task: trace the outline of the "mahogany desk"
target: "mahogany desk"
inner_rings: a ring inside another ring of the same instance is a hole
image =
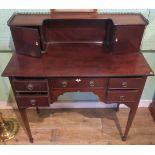
[[[112,15],[110,14],[93,16],[89,15],[58,15],[51,18],[50,15],[42,14],[37,15],[29,14],[16,14],[11,18],[9,22],[16,50],[2,75],[9,77],[16,101],[28,134],[31,143],[33,140],[26,113],[26,108],[31,107],[43,107],[48,106],[57,100],[58,96],[66,92],[74,92],[78,91],[83,92],[92,92],[99,96],[100,100],[107,104],[114,103],[118,103],[117,110],[118,110],[120,104],[126,104],[130,109],[130,111],[125,131],[122,140],[126,140],[130,128],[135,115],[147,76],[151,76],[154,74],[140,51],[140,44],[147,21],[140,14]]]

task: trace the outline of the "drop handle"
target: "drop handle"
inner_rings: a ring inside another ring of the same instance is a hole
[[[79,79],[75,79],[75,81],[79,83],[80,82],[83,80]]]
[[[125,96],[120,96],[120,101],[125,101]]]
[[[67,83],[68,85],[67,81],[63,81],[62,83],[62,87],[67,87]]]
[[[115,42],[118,42],[118,38],[115,38]]]
[[[94,87],[95,86],[95,82],[94,81],[90,81],[89,84],[90,87]]]
[[[35,106],[36,104],[36,100],[35,99],[31,99],[30,102],[32,106]]]
[[[122,86],[123,88],[127,88],[128,87],[128,83],[126,82],[122,82]]]
[[[32,91],[34,87],[32,84],[28,84],[27,87],[28,90]]]

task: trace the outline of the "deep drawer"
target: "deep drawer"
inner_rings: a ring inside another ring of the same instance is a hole
[[[27,107],[42,106],[49,106],[49,100],[47,95],[38,96],[34,95],[36,96],[20,95],[22,96],[18,95],[16,97],[18,106],[23,107]]]
[[[110,78],[109,81],[109,87],[107,88],[112,89],[139,89],[144,85],[145,81],[143,78]]]
[[[13,86],[14,84],[15,91],[19,92],[22,91],[20,92],[25,91],[29,91],[27,92],[32,91],[48,91],[48,81],[46,80],[18,80],[14,79],[13,82]]]
[[[51,80],[51,84],[53,88],[66,88],[85,87],[91,88],[96,87],[105,87],[107,82],[108,81],[104,78],[59,78],[61,79],[57,79]]]
[[[139,97],[139,92],[135,90],[136,91],[108,91],[107,98],[107,103],[117,103],[132,102],[136,102]]]

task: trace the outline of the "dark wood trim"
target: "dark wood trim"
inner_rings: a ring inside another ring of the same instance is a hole
[[[155,50],[141,50],[142,53],[155,53]],[[15,51],[9,50],[0,50],[0,53],[11,53]],[[96,44],[99,43],[97,44],[102,44],[100,43],[96,42]],[[55,43],[56,43],[56,42],[55,41]]]
[[[86,13],[97,14],[97,9],[50,9],[51,15],[59,13],[59,14],[62,13],[77,13],[81,14],[82,13]]]

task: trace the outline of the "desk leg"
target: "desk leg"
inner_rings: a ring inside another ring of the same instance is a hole
[[[131,107],[130,110],[127,123],[126,127],[125,132],[122,138],[122,141],[126,141],[129,130],[131,126],[136,113],[138,106],[134,107]]]
[[[119,105],[121,104],[118,103],[116,108],[116,112],[120,111],[119,110]]]
[[[26,111],[26,109],[24,108],[21,109],[20,107],[19,111],[20,113],[25,127],[28,135],[29,136],[29,140],[32,144],[33,143],[33,139],[30,128],[27,116]]]

